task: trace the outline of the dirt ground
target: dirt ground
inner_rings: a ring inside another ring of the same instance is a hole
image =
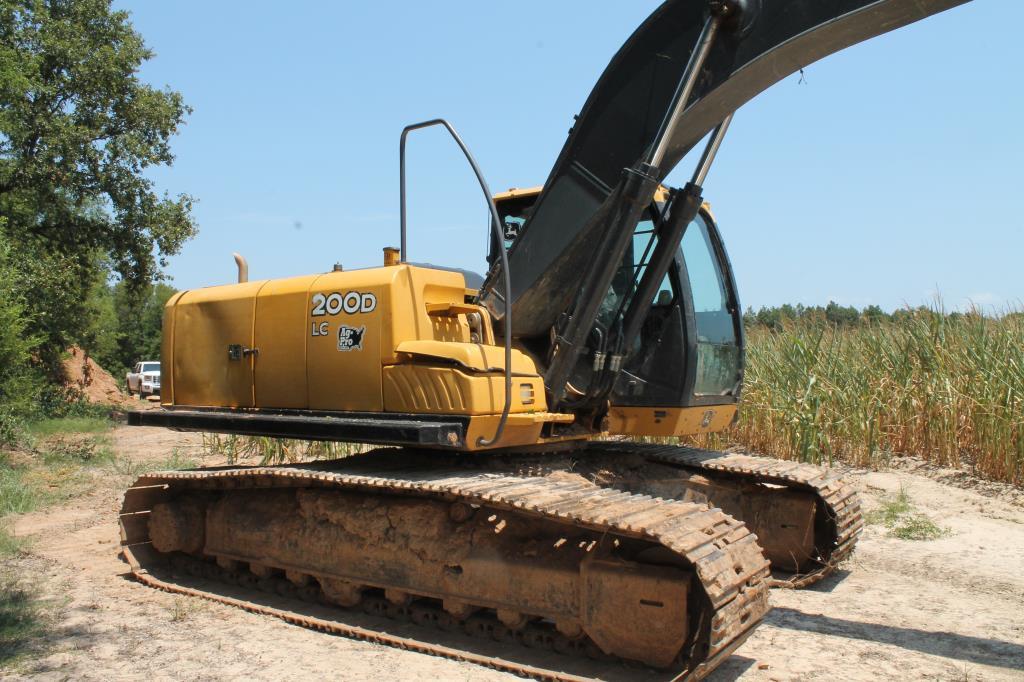
[[[125,381],[120,381],[100,366],[79,347],[71,345],[62,364],[65,373],[67,385],[81,394],[88,402],[117,405],[126,403],[127,397],[122,390]]]
[[[755,634],[709,679],[714,680],[1024,680],[1024,494],[1017,490],[906,460],[885,472],[850,471],[869,509],[903,488],[924,515],[951,532],[936,541],[910,541],[891,537],[883,526],[869,525],[846,570],[804,591],[772,591],[773,610]],[[476,666],[318,633],[228,607],[151,590],[125,578],[126,566],[117,558],[118,536],[116,518],[121,492],[133,479],[133,472],[104,473],[88,495],[62,507],[17,518],[15,534],[29,538],[28,553],[13,561],[16,569],[34,576],[44,593],[59,606],[44,654],[20,661],[15,669],[0,672],[5,679],[103,680],[344,679],[514,680],[518,678]],[[155,429],[120,427],[113,432],[114,449],[137,462],[164,460],[174,453],[208,465],[223,463],[201,455],[201,438]]]

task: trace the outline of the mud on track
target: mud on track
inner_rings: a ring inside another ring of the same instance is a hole
[[[940,540],[917,542],[888,537],[884,527],[868,526],[847,569],[806,591],[772,591],[773,610],[755,634],[709,680],[953,679],[1018,680],[1024,677],[1024,504],[1020,493],[958,475],[909,464],[888,473],[851,472],[869,509],[904,486],[920,512],[953,532]],[[513,676],[467,664],[318,633],[228,607],[156,591],[125,579],[126,565],[115,556],[119,545],[117,517],[122,491],[135,476],[101,472],[90,494],[61,507],[23,516],[16,521],[15,533],[32,538],[26,555],[7,561],[8,567],[34,577],[45,594],[56,602],[56,617],[41,653],[20,660],[15,669],[0,669],[0,677],[42,679],[177,679],[220,680],[243,676],[259,680],[338,678],[348,680],[406,679],[515,680]],[[113,432],[114,448],[138,462],[165,460],[174,450],[208,466],[224,462],[200,456],[199,437],[160,430],[123,427]],[[637,680],[651,677],[638,669]]]

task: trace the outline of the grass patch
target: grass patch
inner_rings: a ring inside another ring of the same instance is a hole
[[[0,518],[7,515],[32,511],[41,506],[42,495],[40,490],[25,480],[26,471],[0,462]]]
[[[191,597],[176,597],[170,609],[170,620],[175,623],[187,620],[194,614],[203,610],[205,606],[204,601]]]
[[[182,453],[179,449],[175,448],[170,456],[162,460],[152,461],[138,461],[126,456],[112,458],[110,465],[114,472],[120,475],[136,477],[140,475],[157,471],[168,471],[190,469],[198,467],[199,462]]]
[[[889,535],[900,539],[920,541],[933,540],[949,535],[950,530],[937,525],[924,515],[917,512],[907,491],[903,487],[895,497],[883,501],[880,508],[869,513],[866,518],[868,523],[885,526],[889,530]]]
[[[21,658],[38,650],[40,638],[47,630],[51,617],[47,603],[41,599],[36,588],[15,574],[12,570],[5,569],[0,572],[0,666],[7,666]]]
[[[913,506],[909,495],[905,489],[901,487],[901,489],[895,497],[885,500],[880,508],[869,513],[866,518],[868,523],[890,527],[899,521],[899,519],[912,512]]]
[[[110,438],[104,435],[97,435],[89,438],[81,438],[60,436],[49,440],[41,453],[44,462],[48,465],[61,465],[74,464],[88,466],[93,466],[109,462],[115,459]]]
[[[67,500],[88,491],[92,486],[92,480],[82,465],[74,463],[54,463],[43,467],[28,469],[22,474],[22,480],[24,484],[34,497],[34,509],[38,510]]]
[[[27,430],[30,435],[40,438],[69,433],[102,433],[112,429],[113,423],[109,418],[98,416],[70,416],[66,417],[45,419],[31,422],[27,425]]]
[[[15,537],[0,521],[0,560],[17,554],[22,550],[24,543],[22,539]]]
[[[900,518],[898,522],[890,528],[890,535],[901,539],[922,541],[939,539],[946,536],[950,533],[949,529],[938,526],[924,515],[913,513]]]
[[[55,610],[52,603],[42,598],[36,585],[21,577],[16,563],[9,560],[24,550],[25,540],[13,536],[6,516],[34,511],[88,491],[95,482],[88,470],[113,460],[112,443],[107,433],[113,423],[103,415],[88,414],[30,422],[20,451],[5,454],[0,451],[0,669],[7,669],[39,653],[43,646],[43,637],[53,621]]]
[[[68,499],[87,490],[91,484],[87,469],[106,464],[115,460],[109,438],[102,435],[82,438],[60,437],[47,441],[44,448],[33,451],[29,464],[14,464],[0,458],[0,518],[8,515],[31,512]]]

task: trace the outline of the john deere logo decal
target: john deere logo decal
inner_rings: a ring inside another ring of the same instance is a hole
[[[345,352],[355,350],[361,351],[366,327],[362,326],[357,328],[341,325],[338,331],[338,350]]]

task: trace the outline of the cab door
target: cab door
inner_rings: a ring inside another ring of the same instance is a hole
[[[738,402],[743,370],[743,341],[739,305],[728,259],[711,216],[703,208],[684,233],[676,258],[658,292],[615,386],[613,404],[619,406],[688,406],[729,404]]]
[[[688,357],[689,362],[688,385],[689,404],[698,405],[738,401],[742,382],[743,364],[743,334],[739,303],[731,267],[719,234],[710,214],[702,210],[684,233],[681,246],[682,255],[683,285],[689,292],[684,296],[687,305]]]

